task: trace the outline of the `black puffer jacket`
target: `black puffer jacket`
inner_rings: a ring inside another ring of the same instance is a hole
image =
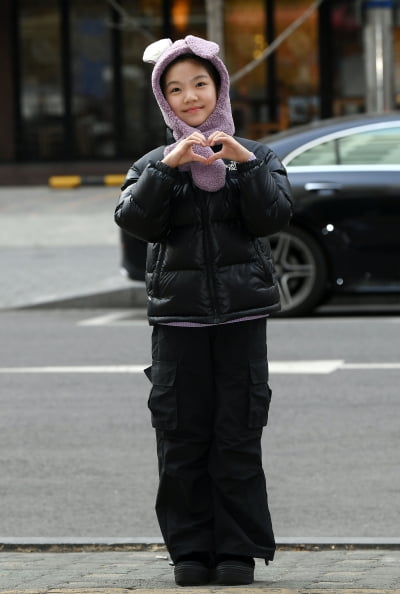
[[[202,190],[193,185],[190,174],[173,169],[161,162],[164,147],[160,147],[138,160],[128,172],[115,213],[115,221],[125,231],[149,243],[146,266],[146,283],[148,295],[148,315],[150,324],[183,321],[206,323],[219,323],[244,317],[265,314],[279,310],[279,293],[274,273],[270,247],[266,236],[276,233],[288,224],[292,213],[291,192],[284,167],[276,156],[268,147],[254,141],[235,138],[255,155],[257,159],[244,163],[227,162],[226,186],[213,194]]]

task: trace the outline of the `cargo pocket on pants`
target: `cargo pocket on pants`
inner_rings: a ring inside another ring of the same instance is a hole
[[[267,361],[264,359],[258,359],[249,361],[250,375],[249,404],[248,427],[251,428],[260,428],[267,425],[269,408],[271,399],[271,391],[268,384],[268,370]]]
[[[173,361],[153,361],[151,369],[151,376],[152,387],[148,402],[148,407],[151,412],[151,422],[153,427],[157,429],[170,430],[176,429],[177,425],[177,404],[176,381],[176,363]]]

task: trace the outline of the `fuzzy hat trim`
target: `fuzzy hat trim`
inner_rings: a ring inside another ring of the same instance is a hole
[[[178,142],[198,129],[207,139],[216,129],[231,135],[234,133],[234,126],[229,95],[229,75],[223,61],[218,57],[219,47],[217,43],[190,35],[173,43],[170,39],[163,39],[155,42],[146,48],[142,60],[155,64],[152,74],[152,84],[153,92],[161,110],[166,125],[172,130],[176,143],[166,147],[164,153],[165,155],[172,151]],[[211,62],[219,73],[221,83],[215,108],[211,115],[197,128],[193,128],[181,120],[172,110],[162,91],[160,84],[161,77],[166,68],[179,56],[187,53],[191,53]],[[225,185],[226,169],[225,164],[220,158],[208,166],[198,162],[193,162],[189,164],[194,183],[200,188],[210,191],[217,191]],[[207,157],[212,154],[212,148],[195,145],[194,151]],[[188,169],[185,165],[182,169]]]

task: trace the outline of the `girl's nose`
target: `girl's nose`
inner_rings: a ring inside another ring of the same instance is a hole
[[[185,92],[184,99],[185,102],[189,102],[197,99],[197,96],[195,90],[191,89]]]

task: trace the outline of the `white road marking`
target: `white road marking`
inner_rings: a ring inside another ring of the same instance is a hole
[[[344,363],[341,367],[341,369],[349,370],[366,369],[384,370],[391,369],[400,369],[400,363],[392,362],[394,363]]]
[[[271,374],[329,374],[341,370],[400,370],[400,362],[346,363],[342,360],[306,360],[304,361],[273,361],[269,362],[269,369]],[[105,373],[118,374],[137,374],[142,373],[144,369],[151,364],[124,365],[56,366],[9,367],[0,367],[0,374],[46,374],[56,373],[87,374],[94,373],[101,374]]]
[[[279,374],[326,374],[334,372],[342,366],[344,362],[343,360],[306,360],[302,361],[269,361],[269,369],[270,373]]]
[[[77,323],[78,326],[100,326],[125,323],[136,325],[144,325],[149,326],[148,320],[143,312],[143,309],[130,309],[106,314],[89,318],[83,320]]]
[[[19,374],[40,373],[44,374],[49,373],[71,373],[75,374],[84,373],[122,373],[129,374],[142,373],[145,368],[150,365],[110,365],[108,366],[55,366],[33,367],[8,367],[0,368],[0,373],[6,374],[11,373]]]
[[[78,323],[79,326],[89,326],[106,325],[122,319],[127,316],[125,312],[115,312],[86,319],[79,322]]]

